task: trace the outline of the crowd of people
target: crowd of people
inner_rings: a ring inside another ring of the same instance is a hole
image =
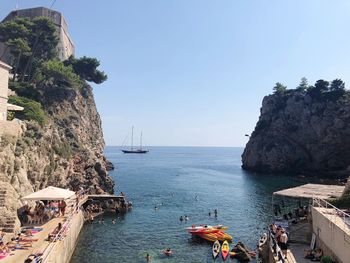
[[[22,224],[26,223],[29,224],[38,223],[42,223],[47,220],[49,220],[54,217],[56,217],[65,216],[67,204],[64,200],[60,200],[62,201],[36,201],[35,205],[36,206],[32,207],[26,201],[22,208],[20,208],[18,212],[19,218]]]
[[[284,258],[287,259],[288,240],[288,236],[285,229],[284,228],[280,226],[276,226],[276,224],[271,224],[269,227],[270,232],[272,236],[277,243],[277,244],[280,248],[282,251]],[[273,248],[275,253],[276,253],[276,246]]]

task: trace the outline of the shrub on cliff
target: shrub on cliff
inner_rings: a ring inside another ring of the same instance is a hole
[[[12,82],[14,81],[10,82],[10,89],[14,91],[15,91],[18,96],[24,97],[35,100],[35,101],[39,101],[40,97],[40,93],[35,87],[35,85],[25,82]]]
[[[287,86],[284,85],[279,82],[277,82],[274,87],[273,90],[275,95],[276,94],[282,94],[287,90]]]
[[[10,96],[8,102],[16,105],[24,107],[24,111],[18,111],[15,113],[15,117],[26,120],[33,120],[37,122],[41,125],[44,125],[46,118],[46,116],[40,103],[30,99],[24,97],[14,96]]]
[[[78,59],[73,56],[72,56],[67,60],[63,62],[67,66],[72,66],[73,69],[76,74],[80,76],[81,79],[98,84],[99,84],[107,80],[107,75],[102,71],[97,70],[98,66],[99,68],[100,63],[96,58],[92,58],[84,56],[82,58],[78,58]]]

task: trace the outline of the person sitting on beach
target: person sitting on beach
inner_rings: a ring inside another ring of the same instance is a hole
[[[10,248],[9,250],[8,244],[4,244],[4,242],[2,241],[0,241],[0,252],[4,254],[9,253],[10,253]]]
[[[318,248],[319,249],[313,250],[309,249],[305,251],[304,256],[304,258],[309,259],[311,259],[313,261],[320,261],[323,255],[323,253],[322,249]]]
[[[28,228],[29,229],[25,229],[24,234],[28,237],[32,237],[33,236],[32,229]]]
[[[320,261],[323,255],[323,253],[322,249],[318,248],[319,249],[316,249],[314,256],[315,257],[311,260],[316,261]]]
[[[60,223],[58,223],[57,227],[49,234],[47,239],[49,240],[47,241],[53,241],[53,240],[57,234],[61,231],[62,227],[62,224]]]

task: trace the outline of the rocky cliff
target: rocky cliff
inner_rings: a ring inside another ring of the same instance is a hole
[[[242,168],[258,172],[301,174],[317,176],[321,175],[334,178],[349,176],[350,172],[350,100],[347,92],[340,98],[335,92],[316,96],[311,92],[297,90],[288,90],[282,94],[277,93],[267,96],[263,99],[260,117],[242,155]]]
[[[5,215],[12,223],[14,212],[21,203],[18,198],[32,192],[50,185],[66,188],[77,189],[82,186],[91,193],[99,193],[106,192],[113,193],[114,183],[108,175],[107,168],[110,164],[103,155],[104,143],[100,118],[95,105],[91,87],[85,84],[82,88],[76,89],[53,87],[41,87],[40,92],[40,100],[47,116],[45,125],[41,126],[34,122],[23,122],[22,127],[23,133],[18,137],[3,135],[0,142],[0,217],[5,221]],[[0,221],[0,225],[8,224]],[[2,198],[7,202],[1,202]]]

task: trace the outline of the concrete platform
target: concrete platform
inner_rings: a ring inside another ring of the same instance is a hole
[[[40,251],[43,252],[46,247],[49,243],[48,241],[45,241],[49,233],[50,233],[57,227],[58,223],[63,222],[64,218],[63,217],[59,218],[55,218],[42,225],[34,225],[37,227],[41,227],[44,229],[33,236],[33,239],[38,239],[38,241],[32,242],[32,246],[26,250],[18,250],[12,251],[10,255],[5,258],[1,260],[1,263],[22,263],[30,254],[35,253]]]

